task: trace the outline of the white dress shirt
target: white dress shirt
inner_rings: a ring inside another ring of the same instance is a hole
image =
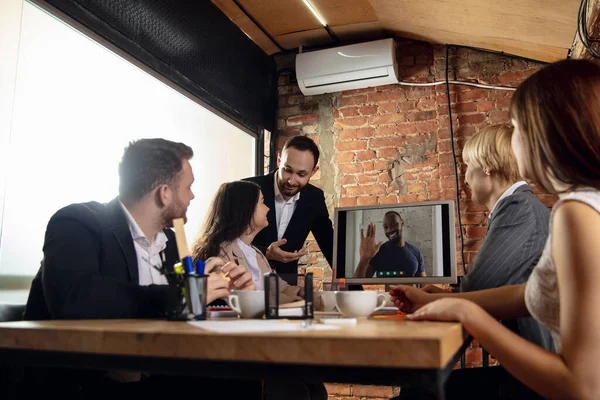
[[[491,210],[488,218],[492,218],[491,217],[498,203],[503,199],[511,195],[515,192],[517,188],[523,185],[525,185],[528,183],[525,181],[518,181],[505,190],[501,196],[498,199]]]
[[[287,228],[295,210],[300,196],[300,192],[288,200],[284,199],[279,189],[277,181],[277,174],[274,175],[274,194],[276,219],[278,238],[278,240],[281,240]]]
[[[257,256],[257,252],[253,247],[248,245],[238,238],[237,243],[239,247],[242,252],[243,258],[249,272],[251,272],[253,281],[256,287],[256,290],[264,290],[264,285],[263,274],[258,264]]]
[[[148,240],[135,220],[131,215],[125,206],[121,202],[121,205],[124,211],[133,240],[137,258],[139,281],[139,286],[145,286],[153,284],[165,285],[168,284],[167,278],[156,269],[161,267],[164,260],[164,252],[168,239],[163,230],[159,231],[152,242]]]

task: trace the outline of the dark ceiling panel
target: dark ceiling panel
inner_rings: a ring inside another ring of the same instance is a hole
[[[275,64],[272,58],[268,56],[210,1],[162,0],[46,0],[52,5],[119,47],[134,57],[201,99],[211,106],[255,132],[262,127],[274,131],[276,96]]]

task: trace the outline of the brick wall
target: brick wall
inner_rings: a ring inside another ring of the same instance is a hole
[[[324,189],[331,214],[336,206],[387,204],[412,201],[455,199],[455,183],[445,85],[422,87],[390,85],[316,96],[303,96],[295,82],[293,74],[281,74],[279,81],[278,148],[291,136],[303,134],[314,138],[321,150],[320,171],[310,182]],[[465,141],[485,125],[509,122],[508,106],[513,92],[465,86],[451,85],[450,92],[461,204],[461,213],[465,243],[465,263],[467,268],[476,255],[486,230],[487,214],[485,207],[472,202],[470,192],[464,183],[465,168],[461,158],[461,150]],[[538,63],[464,48],[450,50],[449,79],[479,83],[515,86],[542,66]],[[430,82],[445,80],[445,47],[398,38],[398,58],[401,80],[413,82]],[[328,278],[332,274],[314,242],[309,239],[307,246],[310,252],[301,263],[301,267],[313,272],[316,279]],[[369,393],[370,387],[337,385],[329,390],[333,398],[350,399],[387,397],[378,391],[392,389],[376,387]],[[467,352],[467,366],[481,366],[481,349],[475,344]],[[277,57],[278,68],[293,68],[294,56]],[[553,196],[538,193],[539,198],[550,207],[555,200]],[[460,255],[457,255],[458,269],[462,271]]]

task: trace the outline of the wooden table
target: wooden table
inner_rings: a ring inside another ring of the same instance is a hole
[[[442,399],[446,380],[468,342],[460,323],[418,322],[399,320],[366,319],[353,326],[345,326],[333,331],[301,330],[290,332],[235,333],[223,334],[206,331],[186,323],[157,320],[121,320],[27,321],[0,323],[0,358],[6,362],[16,364],[66,366],[82,368],[127,369],[161,373],[192,373],[204,376],[250,378],[279,377],[295,377],[324,382],[339,382],[427,387],[433,391]]]

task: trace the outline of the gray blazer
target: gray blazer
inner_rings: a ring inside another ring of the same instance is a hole
[[[549,220],[550,212],[537,198],[528,185],[522,185],[511,195],[499,201],[488,223],[488,230],[481,247],[466,276],[461,281],[461,292],[481,290],[510,285],[523,284],[527,281],[543,250],[549,233]],[[504,325],[526,339],[554,352],[553,342],[549,331],[532,318],[528,317],[509,321],[501,321]]]

